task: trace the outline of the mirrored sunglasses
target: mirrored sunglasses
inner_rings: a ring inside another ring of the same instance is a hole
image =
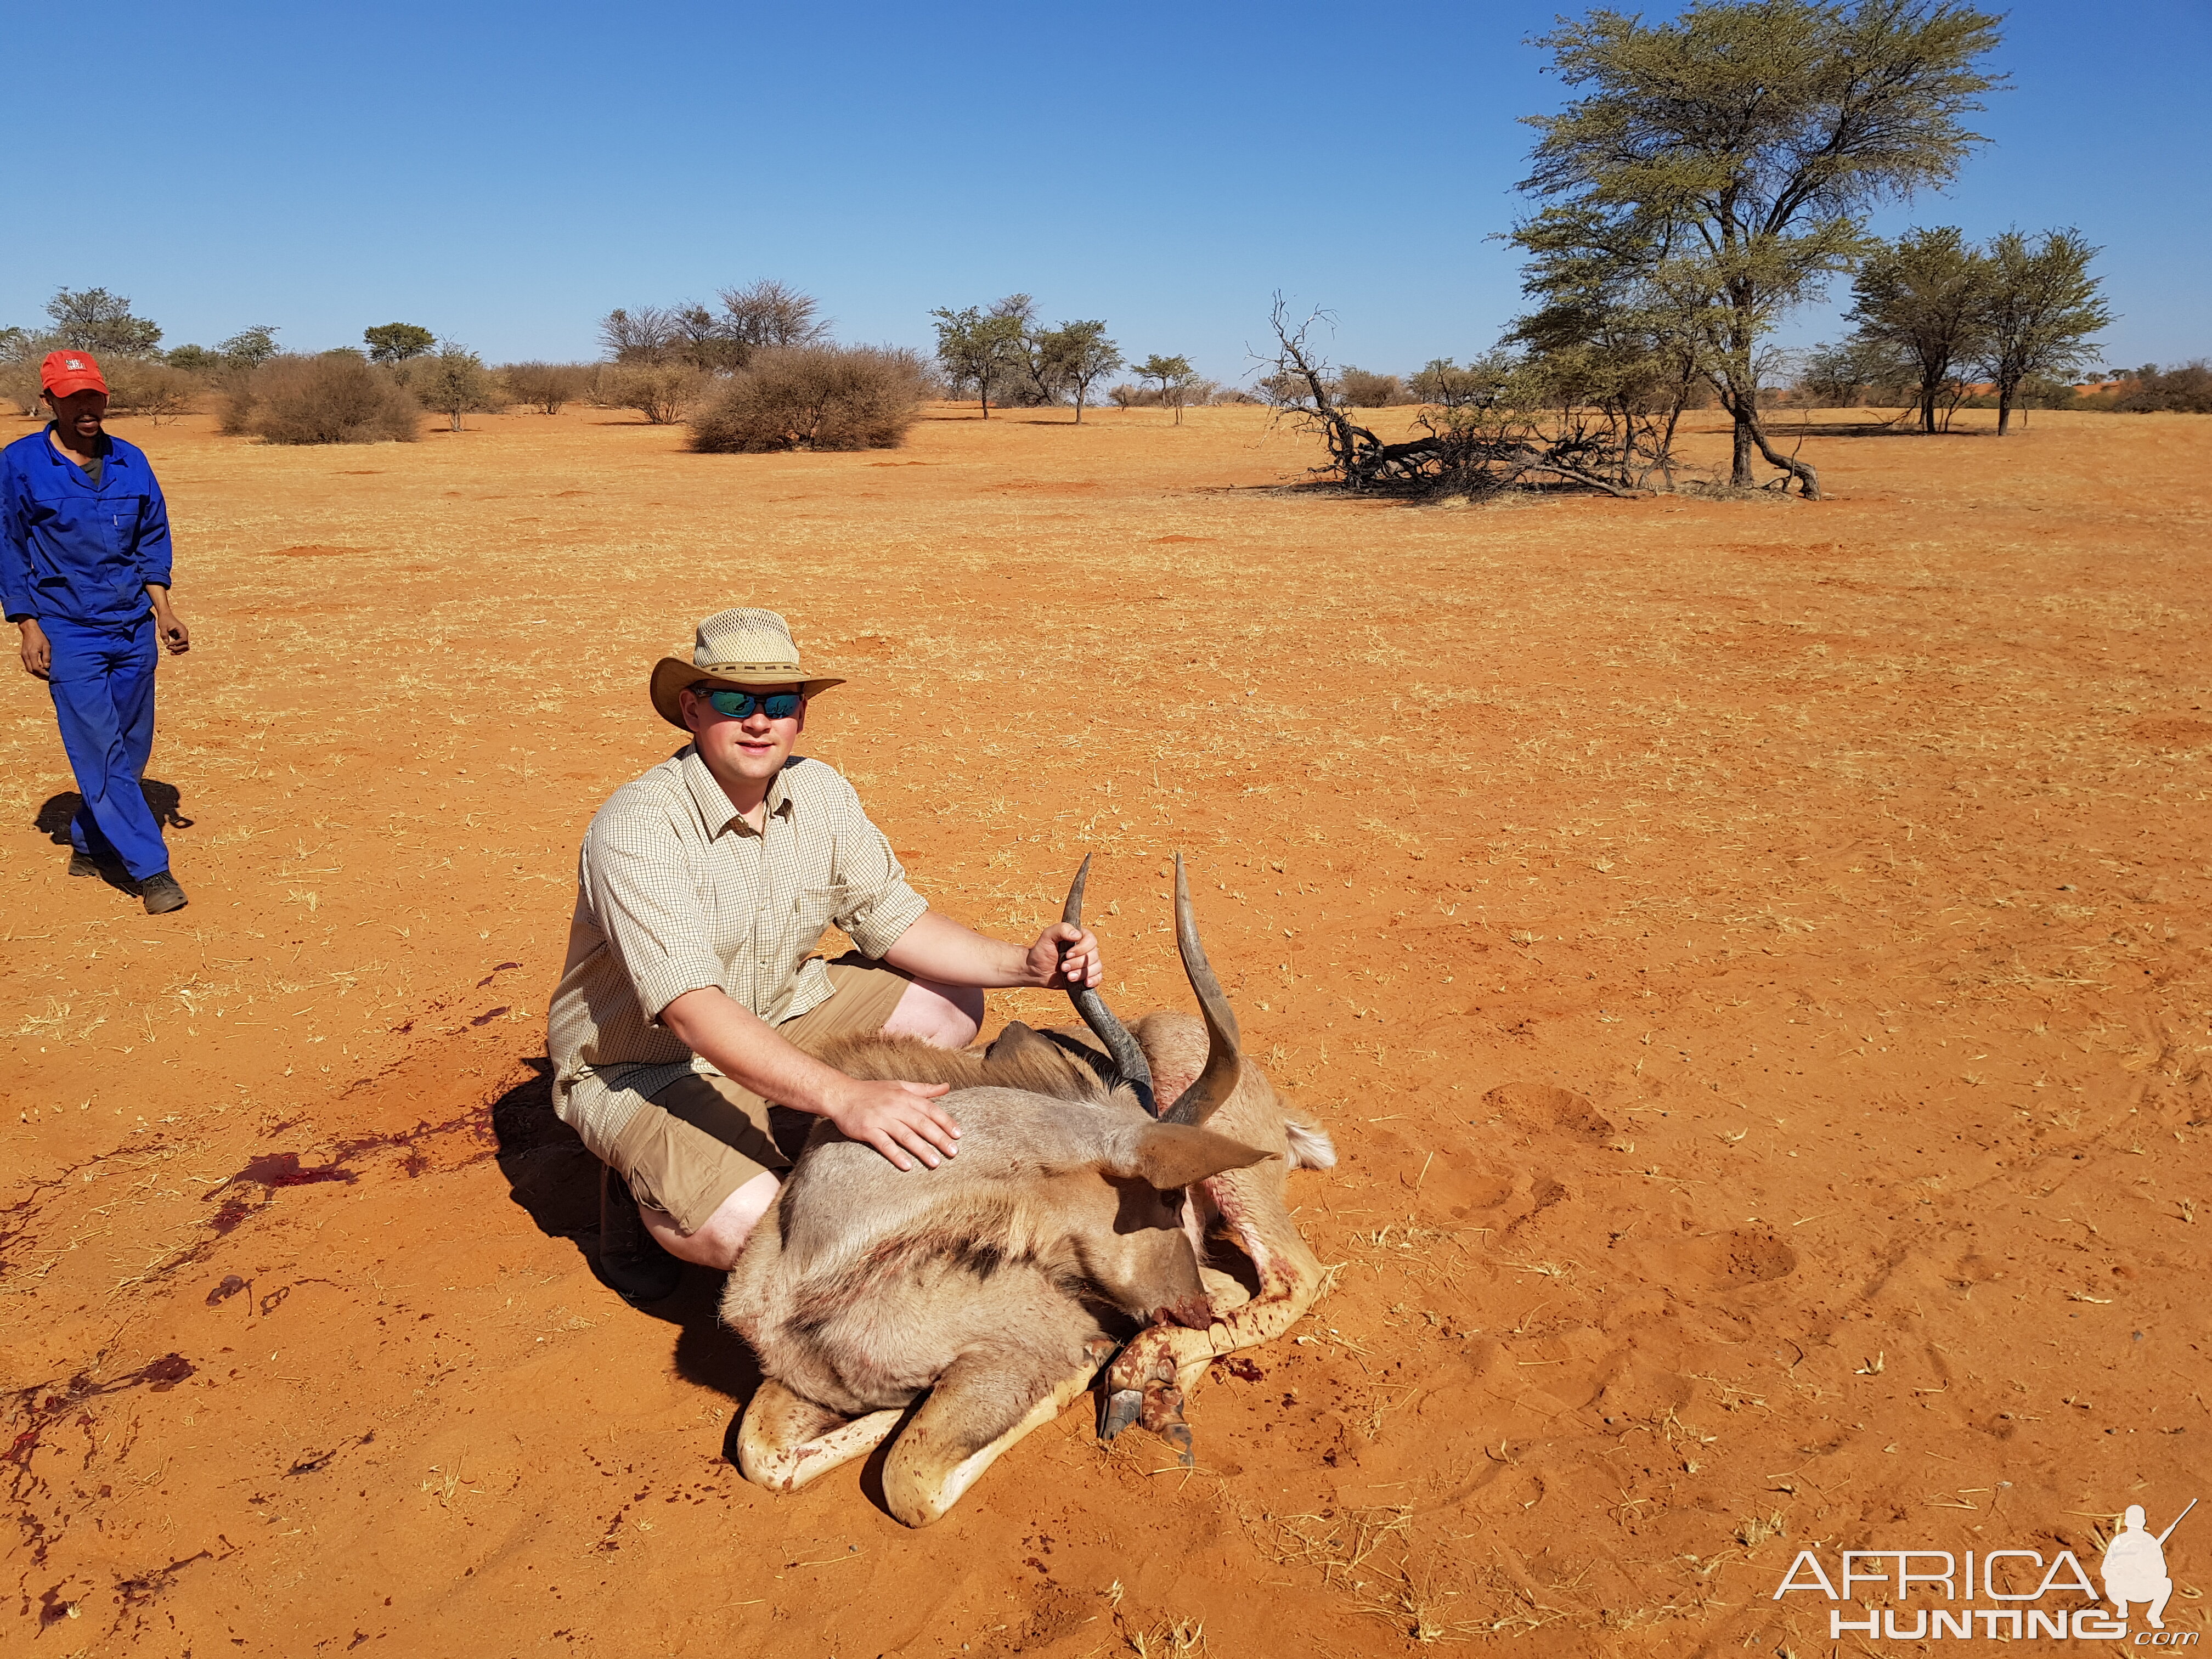
[[[797,714],[804,699],[802,692],[781,692],[763,695],[739,690],[716,688],[704,692],[705,698],[720,714],[728,718],[744,720],[750,717],[757,706],[771,720],[789,718]]]

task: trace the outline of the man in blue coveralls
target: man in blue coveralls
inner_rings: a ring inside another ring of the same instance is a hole
[[[7,620],[19,625],[22,665],[50,685],[64,746],[83,800],[70,825],[72,876],[96,876],[104,863],[118,863],[136,884],[149,914],[162,914],[185,907],[187,897],[171,872],[161,828],[139,786],[152,747],[157,641],[173,654],[189,649],[189,631],[170,606],[172,541],[164,498],[143,452],[102,430],[109,392],[95,359],[82,350],[48,353],[42,365],[43,397],[55,416],[45,429],[0,449],[0,590]]]

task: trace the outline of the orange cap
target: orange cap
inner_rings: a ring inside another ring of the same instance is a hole
[[[95,359],[87,351],[64,349],[49,352],[41,363],[42,388],[59,399],[83,390],[96,390],[105,394],[110,391]]]

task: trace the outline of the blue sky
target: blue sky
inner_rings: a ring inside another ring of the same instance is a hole
[[[500,360],[593,356],[595,319],[612,306],[676,300],[775,275],[818,295],[843,339],[929,344],[928,310],[1030,291],[1048,319],[1101,316],[1129,355],[1181,351],[1216,378],[1243,378],[1274,290],[1338,314],[1334,360],[1392,370],[1484,350],[1518,306],[1515,258],[1492,235],[1511,224],[1530,134],[1515,118],[1558,107],[1561,89],[1526,42],[1560,7],[1516,3],[1223,4],[833,6],[496,4],[33,6],[9,0],[0,19],[15,86],[1,321],[34,325],[55,287],[107,286],[183,343],[272,322],[294,349],[356,343],[367,324],[416,321]],[[2212,222],[2205,180],[2212,9],[2203,0],[2143,0],[2125,9],[2033,0],[2011,10],[1999,67],[2014,78],[1978,124],[1990,138],[1951,191],[1881,216],[1877,228],[1958,222],[1971,234],[2075,224],[2106,250],[2100,266],[2120,320],[2105,337],[2113,365],[2212,356]],[[1786,337],[1798,343],[1837,333],[1834,305],[1796,319]],[[104,88],[105,103],[28,88]]]

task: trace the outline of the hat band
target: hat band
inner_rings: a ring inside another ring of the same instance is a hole
[[[693,664],[696,671],[704,674],[726,673],[732,672],[788,672],[795,677],[801,677],[800,666],[797,662],[787,661],[757,663],[745,662],[721,662],[711,664]]]

